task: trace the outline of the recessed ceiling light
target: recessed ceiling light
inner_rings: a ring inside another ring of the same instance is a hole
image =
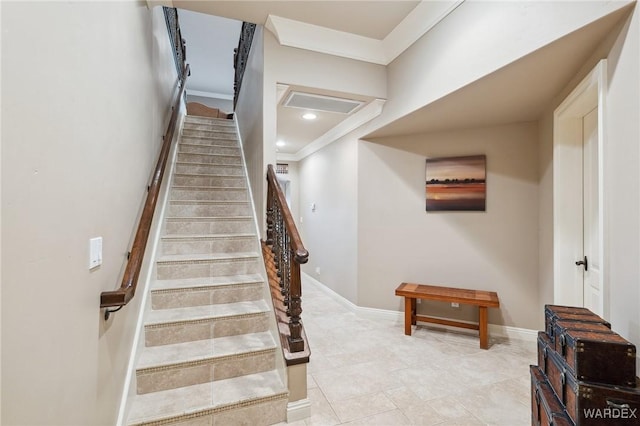
[[[286,143],[284,141],[280,140],[276,142],[276,144],[278,147],[282,147],[286,145]]]
[[[317,118],[317,115],[313,113],[305,113],[302,117],[306,120],[313,120]]]

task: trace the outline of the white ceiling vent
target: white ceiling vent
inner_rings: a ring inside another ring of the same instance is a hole
[[[365,102],[356,100],[305,93],[292,91],[286,99],[283,104],[286,107],[298,108],[302,109],[345,114],[349,114],[359,108]]]

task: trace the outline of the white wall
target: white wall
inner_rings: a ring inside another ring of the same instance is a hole
[[[115,424],[141,298],[138,296],[106,324],[99,306],[100,293],[118,287],[150,176],[162,141],[177,78],[161,8],[150,11],[143,2],[56,3],[2,2],[2,257],[2,424]],[[103,265],[93,271],[88,270],[88,239],[103,236]]]
[[[377,121],[379,126],[390,122],[451,93],[477,80],[604,15],[629,3],[625,1],[573,1],[569,2],[549,1],[466,1],[391,63],[388,67],[388,98],[383,113]]]
[[[358,166],[358,305],[384,309],[403,310],[402,299],[394,296],[394,290],[401,282],[409,282],[498,291],[502,308],[489,310],[489,321],[494,324],[532,328],[537,328],[536,318],[538,307],[530,301],[537,300],[538,265],[537,158],[537,126],[534,122],[511,125],[396,138],[380,141],[393,144],[397,149],[366,142],[359,143]],[[470,155],[485,154],[487,158],[487,212],[425,212],[425,158]],[[428,306],[431,315],[477,320],[477,310],[469,307],[453,309],[441,303]],[[427,308],[423,302],[419,310]]]
[[[265,199],[266,191],[265,187],[266,169],[264,158],[263,126],[264,96],[264,67],[263,34],[265,29],[261,26],[257,26],[253,39],[252,44],[235,110],[238,127],[243,146],[249,181],[255,206],[260,234],[265,238]]]
[[[289,182],[289,191],[290,209],[294,220],[299,229],[300,226],[299,221],[300,218],[299,213],[299,187],[300,183],[298,162],[294,161],[277,161],[280,163],[288,164],[288,174],[277,174],[278,178]]]
[[[357,137],[356,132],[299,162],[299,211],[294,215],[304,243],[310,254],[308,263],[301,269],[354,303],[357,296],[356,266],[357,240],[356,210],[357,206],[356,168],[357,158]],[[386,98],[386,68],[383,66],[290,47],[280,46],[272,33],[265,31],[265,75],[264,124],[265,164],[276,163],[276,83],[296,85]],[[317,208],[315,213],[310,212],[310,204],[316,202]],[[315,273],[318,266],[321,274]]]
[[[357,208],[358,193],[357,178],[357,164],[358,158],[357,139],[343,138],[299,162],[299,174],[301,183],[299,216],[303,220],[299,224],[302,240],[309,253],[309,262],[303,266],[302,270],[353,303],[357,303],[357,255],[358,251],[357,238],[358,225]],[[312,202],[317,206],[315,212],[311,211]],[[319,275],[316,268],[320,268]]]
[[[310,187],[320,192],[324,181],[333,179],[333,174],[343,175],[357,164],[357,206],[342,204],[344,216],[357,215],[358,263],[355,287],[339,293],[361,306],[401,310],[400,301],[391,296],[398,283],[406,279],[417,279],[435,270],[438,280],[479,288],[496,286],[504,308],[490,317],[492,323],[535,329],[542,328],[542,304],[552,302],[553,287],[552,170],[552,130],[551,113],[563,97],[560,93],[557,102],[535,123],[485,129],[464,130],[393,141],[394,146],[419,154],[412,154],[356,140],[368,131],[360,129],[334,143],[346,146],[358,144],[357,158],[353,164],[338,161],[337,148],[331,145],[300,162],[302,216],[309,201],[304,198]],[[388,66],[388,101],[381,116],[366,126],[371,131],[405,114],[442,97],[626,4],[622,2],[466,2]],[[640,176],[634,168],[638,158],[638,80],[631,76],[638,76],[638,10],[633,20],[612,51],[600,46],[574,81],[574,86],[602,56],[610,58],[610,93],[607,100],[611,113],[610,139],[616,139],[607,160],[607,207],[616,223],[611,227],[607,243],[616,259],[611,261],[612,303],[631,295],[612,308],[614,325],[620,324],[619,331],[637,343],[639,302],[637,255],[640,251],[639,223],[640,195],[628,182],[639,182]],[[487,142],[490,174],[488,211],[484,217],[489,226],[485,228],[478,217],[471,214],[436,215],[431,219],[424,211],[424,155],[455,154],[457,150],[471,152],[472,140],[483,140],[488,135],[502,142],[493,146]],[[415,237],[426,229],[448,241],[448,248],[462,247],[464,267],[443,260],[426,241],[432,236]],[[305,221],[303,234],[312,245],[310,258],[328,258],[333,247],[320,239],[329,240],[335,236],[309,235],[309,225]],[[305,271],[334,289],[345,287],[341,281],[314,275],[314,264],[310,263]],[[417,250],[403,265],[397,252],[406,244]],[[481,275],[491,277],[484,286],[465,268],[470,264]],[[460,313],[445,310],[446,316],[471,317],[474,313],[461,309]],[[336,161],[332,167],[310,167],[319,159]],[[501,212],[492,211],[495,195],[508,209]],[[427,271],[425,264],[431,258],[431,254],[441,261]],[[446,146],[434,137],[455,141],[454,145]],[[511,196],[520,201],[522,207],[508,203]],[[509,145],[508,139],[522,140],[522,145]],[[503,148],[514,158],[501,157]],[[498,155],[498,164],[491,162]]]
[[[606,98],[605,193],[605,212],[608,229],[608,236],[605,243],[608,250],[611,324],[616,331],[632,341],[636,346],[640,346],[640,172],[638,165],[640,158],[640,10],[636,7],[632,17],[626,25],[608,56],[608,93]]]
[[[610,302],[605,311],[609,310],[613,329],[634,343],[640,345],[640,240],[640,190],[640,173],[637,168],[640,157],[640,84],[638,79],[640,58],[640,12],[637,8],[618,33],[613,33],[613,48],[610,40],[605,41],[584,65],[581,71],[553,102],[540,120],[541,198],[546,201],[540,205],[540,252],[541,256],[540,273],[540,305],[553,302],[553,207],[552,200],[553,178],[552,162],[553,140],[553,111],[602,57],[608,59],[608,90],[605,102],[604,180],[605,214],[605,261],[608,268],[608,279]]]

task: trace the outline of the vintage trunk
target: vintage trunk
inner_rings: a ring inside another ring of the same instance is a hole
[[[547,374],[547,356],[548,351],[554,350],[551,342],[546,332],[539,331],[537,341],[538,353],[537,351],[538,359],[538,365],[543,373]]]
[[[540,383],[546,381],[546,377],[538,366],[530,365],[531,387],[531,422],[532,426],[539,425],[540,423],[540,418],[539,393],[538,388]]]
[[[605,333],[613,333],[607,325],[602,323],[588,322],[565,320],[557,320],[554,325],[554,329],[553,333],[555,337],[555,350],[561,354],[563,350],[562,345],[564,341],[563,335],[567,330],[586,331]]]
[[[568,329],[558,337],[562,351],[557,352],[566,360],[567,369],[579,380],[584,381],[597,382],[617,386],[625,386],[636,387],[636,347],[621,336],[614,332],[604,333]]]
[[[554,352],[548,352],[548,371],[547,375],[550,385],[561,402],[565,407],[570,418],[578,425],[597,425],[601,424],[612,425],[623,424],[627,425],[640,424],[638,408],[640,408],[640,388],[630,387],[621,387],[592,382],[578,381],[570,371],[566,369],[564,360]]]
[[[531,380],[532,416],[532,425],[550,426],[551,425],[570,425],[572,424],[563,406],[554,393],[551,387],[547,381],[544,374],[537,366],[530,366]]]
[[[558,321],[575,321],[595,323],[604,324],[606,327],[611,328],[611,324],[586,308],[554,305],[545,305],[545,329],[551,340],[555,345],[555,337],[554,333],[555,329],[555,323]]]

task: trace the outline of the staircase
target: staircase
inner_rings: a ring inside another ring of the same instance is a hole
[[[131,402],[127,420],[128,425],[192,424],[203,425],[266,425],[285,421],[288,398],[281,352],[267,285],[261,272],[264,268],[247,187],[247,181],[233,120],[186,116],[180,141],[162,236],[156,260],[157,278],[151,285],[150,304],[144,317],[144,347],[139,350],[136,371],[136,393]]]

